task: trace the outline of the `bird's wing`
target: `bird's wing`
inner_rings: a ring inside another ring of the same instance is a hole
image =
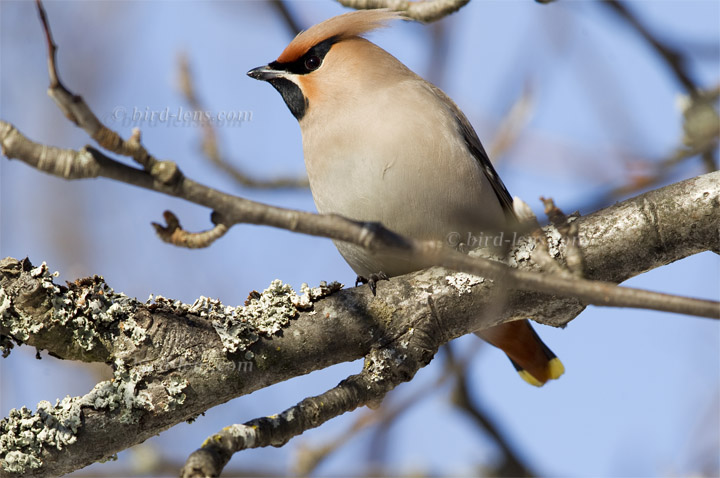
[[[472,126],[462,112],[456,111],[458,126],[464,138],[466,144],[473,157],[478,161],[479,165],[492,186],[495,193],[502,207],[507,219],[512,222],[517,222],[517,217],[513,208],[513,200],[509,192],[496,171],[478,137]]]

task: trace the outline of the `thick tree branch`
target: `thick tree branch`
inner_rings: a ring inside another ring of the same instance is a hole
[[[10,124],[0,121],[0,145],[4,154],[10,159],[17,158],[42,171],[67,179],[76,179],[102,176],[185,199],[191,202],[210,208],[222,217],[222,224],[228,227],[241,223],[266,225],[311,235],[326,237],[355,244],[379,254],[391,254],[421,260],[429,266],[436,265],[504,282],[510,287],[574,297],[588,304],[622,307],[644,308],[716,318],[720,318],[717,302],[693,299],[616,286],[612,284],[555,274],[542,274],[532,271],[517,270],[497,261],[462,254],[440,243],[411,239],[395,234],[376,223],[361,223],[332,215],[322,215],[270,206],[221,192],[186,178],[173,162],[167,161],[159,162],[153,173],[126,166],[89,147],[79,151],[48,147],[28,140]],[[716,184],[708,193],[717,197],[718,193]],[[703,177],[710,178],[720,173],[711,173]]]
[[[531,317],[544,324],[563,325],[583,311],[584,305],[576,300],[527,291],[500,291],[494,282],[434,268],[384,282],[375,298],[363,287],[340,291],[315,301],[308,312],[308,301],[295,298],[286,288],[275,283],[266,293],[250,295],[249,308],[231,310],[204,297],[191,306],[160,298],[147,305],[116,294],[98,278],[79,281],[65,289],[54,286],[46,269],[9,259],[0,266],[2,293],[0,300],[0,334],[52,352],[59,357],[113,363],[116,380],[99,385],[86,396],[64,404],[66,429],[73,430],[70,424],[78,423],[60,452],[52,442],[37,446],[40,468],[26,471],[29,475],[46,476],[62,474],[107,457],[218,404],[272,384],[337,363],[368,356],[372,350],[424,359],[402,365],[402,370],[417,370],[440,344],[467,333],[507,321]],[[578,235],[588,278],[619,281],[709,248],[717,250],[720,207],[720,172],[678,183],[578,219]],[[537,268],[532,259],[533,241],[521,240],[510,255],[510,261],[525,269]],[[341,399],[322,420],[362,405],[370,396],[357,396],[355,402],[340,392]],[[560,234],[550,225],[547,230],[549,250],[562,261],[565,249]],[[410,378],[414,372],[384,378],[384,384],[395,384],[398,377]],[[334,289],[329,287],[310,295],[323,297]],[[506,297],[505,306],[497,308],[497,297]],[[293,428],[279,437],[291,437],[298,430]],[[415,335],[421,339],[420,344],[408,339]],[[323,420],[303,422],[316,426]],[[419,351],[405,351],[405,347],[417,347]],[[4,470],[0,476],[15,476]],[[3,432],[11,437],[14,429]],[[303,413],[302,403],[295,411]]]

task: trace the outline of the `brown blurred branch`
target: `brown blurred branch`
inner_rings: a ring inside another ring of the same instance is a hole
[[[676,78],[685,88],[689,94],[694,95],[698,89],[696,82],[692,80],[686,66],[686,58],[678,51],[663,42],[647,28],[639,18],[623,3],[618,0],[607,0],[600,3],[610,8],[633,27],[652,47],[663,59],[674,74]]]
[[[216,129],[210,121],[201,121],[203,134],[202,143],[202,150],[205,156],[217,167],[230,176],[240,184],[246,187],[263,189],[288,188],[306,188],[310,186],[306,177],[290,178],[279,178],[267,180],[255,179],[232,164],[220,153]],[[187,56],[182,55],[179,60],[179,84],[182,92],[192,109],[196,111],[207,111],[201,102],[196,91]]]
[[[287,3],[283,0],[270,0],[270,3],[274,8],[280,15],[288,29],[292,34],[294,36],[301,32],[304,28],[301,28],[299,24],[288,8]]]
[[[526,84],[521,95],[515,101],[501,121],[499,125],[492,141],[488,148],[489,156],[493,159],[493,163],[497,163],[503,155],[515,145],[523,131],[531,119],[534,112],[534,104],[533,91],[529,84]]]
[[[500,466],[494,471],[493,475],[504,477],[531,477],[536,475],[524,464],[518,452],[497,424],[491,419],[489,414],[481,407],[477,401],[471,398],[467,379],[468,369],[455,359],[452,344],[448,344],[443,348],[447,363],[447,373],[455,377],[455,386],[452,396],[452,400],[455,405],[475,420],[479,427],[487,433],[502,452],[503,460]]]

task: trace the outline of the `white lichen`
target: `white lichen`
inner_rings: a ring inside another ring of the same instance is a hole
[[[380,350],[376,350],[368,355],[365,360],[364,367],[364,371],[373,382],[380,382],[388,379],[387,375],[391,369],[399,367],[408,355],[399,352],[393,348],[387,347]]]
[[[164,407],[164,411],[170,411],[176,409],[185,402],[186,396],[183,392],[189,385],[189,381],[186,379],[182,379],[176,376],[171,376],[170,378],[165,380],[162,382],[168,397],[168,401]]]
[[[446,280],[450,286],[457,290],[459,296],[471,293],[472,291],[472,287],[482,283],[485,279],[481,277],[461,272],[446,276]]]
[[[253,292],[243,307],[223,306],[220,301],[202,297],[194,303],[189,312],[208,318],[219,335],[226,352],[234,353],[246,349],[262,336],[270,337],[284,328],[302,310],[306,310],[312,307],[312,303],[340,289],[342,285],[336,282],[329,284],[322,282],[319,287],[310,288],[304,283],[302,287],[303,295],[297,295],[289,284],[284,284],[279,280],[275,280],[261,293]]]
[[[128,334],[131,340],[136,346],[140,346],[146,341],[148,337],[146,329],[141,326],[132,317],[125,320],[121,323],[122,330],[127,334]]]
[[[0,421],[0,455],[3,469],[8,472],[21,474],[41,467],[43,463],[40,458],[43,448],[54,448],[58,450],[77,441],[77,432],[81,425],[81,402],[78,397],[72,398],[68,396],[61,401],[57,400],[54,406],[46,401],[39,402],[35,413],[26,407],[11,410],[7,418]]]
[[[123,294],[114,292],[99,276],[78,281],[66,287],[57,286],[52,280],[58,276],[58,272],[50,273],[45,262],[29,271],[31,276],[40,281],[40,285],[48,295],[47,299],[52,308],[50,312],[40,320],[34,316],[24,314],[13,306],[12,298],[8,296],[6,291],[0,292],[0,318],[12,337],[19,341],[26,341],[32,336],[55,326],[72,327],[72,336],[74,343],[84,350],[91,351],[98,345],[101,338],[110,338],[105,334],[112,334],[112,325],[135,311],[137,302]]]

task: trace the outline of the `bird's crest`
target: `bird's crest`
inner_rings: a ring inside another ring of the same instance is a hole
[[[355,11],[333,17],[313,26],[307,30],[300,32],[286,48],[276,60],[280,63],[288,63],[296,60],[306,53],[312,47],[323,41],[335,37],[337,41],[360,36],[375,29],[386,26],[388,21],[403,18],[401,13],[385,9]]]

